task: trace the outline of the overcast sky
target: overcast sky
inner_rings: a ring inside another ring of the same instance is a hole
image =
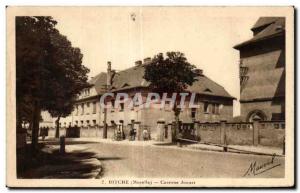
[[[83,63],[91,70],[90,77],[94,76],[101,72],[105,72],[107,67],[106,62],[111,60],[113,69],[120,70],[133,66],[135,61],[140,60],[146,57],[151,57],[160,52],[164,53],[168,51],[179,51],[185,54],[189,62],[204,70],[204,74],[224,87],[234,97],[239,98],[239,70],[238,66],[239,54],[237,50],[233,49],[233,46],[248,39],[252,36],[250,29],[259,17],[255,14],[251,13],[246,13],[241,15],[233,14],[226,10],[218,10],[188,7],[190,8],[168,8],[164,7],[150,8],[131,7],[97,8],[77,8],[60,9],[59,14],[52,15],[58,22],[57,27],[62,34],[66,35],[73,45],[80,48],[84,56]],[[235,104],[234,111],[234,115],[239,115],[239,105]]]

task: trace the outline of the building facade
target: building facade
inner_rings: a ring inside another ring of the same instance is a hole
[[[111,107],[105,110],[100,106],[100,97],[107,92],[108,87],[110,93],[127,93],[129,98],[133,98],[136,93],[140,93],[144,102],[146,101],[150,83],[143,78],[145,69],[144,66],[148,64],[152,59],[147,58],[142,61],[137,61],[134,66],[125,70],[117,72],[111,69],[111,65],[108,61],[108,68],[106,73],[101,73],[94,77],[89,82],[92,86],[82,91],[78,98],[73,111],[69,117],[59,119],[62,127],[75,126],[81,127],[96,126],[103,127],[104,119],[109,126],[116,124],[121,124],[126,126],[134,122],[138,122],[144,127],[151,129],[151,133],[156,136],[157,120],[164,120],[166,123],[174,121],[174,113],[166,101],[166,106],[161,107],[161,101],[157,101],[148,108],[142,108],[138,105],[135,105],[131,108],[124,108],[128,105],[126,101],[117,107]],[[181,110],[180,119],[183,122],[191,122],[195,121],[204,122],[217,122],[221,120],[230,120],[233,115],[233,102],[234,98],[221,86],[205,76],[201,70],[197,70],[201,73],[194,84],[186,89],[191,93],[196,93],[195,102],[199,108],[185,108]],[[115,102],[115,98],[108,98],[106,102],[112,106]],[[190,101],[187,96],[186,104]]]
[[[240,91],[241,95],[240,99],[241,107],[241,116],[244,121],[252,121],[254,118],[262,120],[285,120],[285,18],[277,17],[261,17],[251,29],[253,33],[253,37],[249,40],[235,46],[234,48],[240,52]]]

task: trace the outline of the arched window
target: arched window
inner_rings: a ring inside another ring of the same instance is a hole
[[[267,120],[267,117],[265,113],[261,110],[254,110],[250,112],[247,117],[247,121],[249,122],[253,122],[253,120],[259,120],[264,121],[262,120]]]

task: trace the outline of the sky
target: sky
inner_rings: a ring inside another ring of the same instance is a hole
[[[229,10],[215,9],[217,10],[192,7],[171,8],[165,7],[111,7],[99,8],[78,7],[76,8],[66,8],[57,10],[56,14],[52,15],[54,19],[58,21],[57,28],[64,35],[66,35],[74,47],[79,47],[83,55],[83,64],[90,69],[89,77],[92,77],[101,72],[105,72],[107,67],[107,61],[111,61],[113,70],[122,70],[133,66],[135,61],[148,57],[152,57],[156,54],[171,51],[179,51],[184,53],[189,62],[193,64],[198,68],[202,69],[205,75],[224,87],[231,95],[239,99],[239,52],[233,48],[233,46],[251,38],[252,34],[250,29],[259,17],[255,14],[232,14]],[[234,116],[239,115],[239,103],[234,101]]]

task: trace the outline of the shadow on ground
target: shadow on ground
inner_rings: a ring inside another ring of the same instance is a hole
[[[71,179],[97,178],[97,176],[100,176],[101,170],[101,165],[97,155],[93,152],[90,152],[86,150],[77,150],[70,153],[60,154],[58,150],[44,145],[46,144],[40,144],[37,150],[33,152],[29,145],[24,148],[17,151],[17,177],[19,178],[38,179],[43,178],[56,179],[60,179],[64,178]]]
[[[163,146],[173,146],[177,144],[173,143],[155,143],[152,145]]]
[[[65,144],[68,145],[72,145],[87,144],[93,144],[98,142],[84,141],[71,141],[70,139],[66,138]],[[59,145],[60,143],[59,139],[48,139],[43,141],[42,141],[39,143],[50,145]]]
[[[161,146],[180,146],[178,145],[183,146],[193,144],[194,144],[194,142],[190,142],[180,141],[180,143],[173,142],[169,143],[154,143],[154,145]]]

